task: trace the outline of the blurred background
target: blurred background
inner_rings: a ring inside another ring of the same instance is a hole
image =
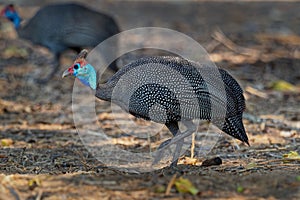
[[[221,156],[224,165],[200,169],[186,164],[183,170],[187,177],[193,176],[193,182],[201,192],[200,196],[211,198],[219,196],[226,197],[251,195],[255,197],[299,198],[299,156],[286,162],[282,161],[293,152],[299,153],[300,132],[300,1],[208,1],[196,0],[192,1],[168,0],[147,1],[97,0],[87,0],[85,1],[74,1],[113,17],[121,31],[141,27],[161,27],[176,30],[188,35],[203,45],[216,65],[227,70],[238,80],[245,92],[247,108],[244,117],[244,122],[250,141],[251,147],[246,146],[227,136],[223,136],[208,156]],[[158,186],[168,186],[169,176],[164,176],[158,181],[152,179],[152,175],[125,178],[119,173],[102,168],[100,163],[90,155],[81,143],[74,126],[72,115],[72,91],[73,79],[61,80],[61,74],[72,62],[77,53],[72,50],[65,51],[60,58],[60,69],[48,83],[36,83],[35,80],[51,72],[49,61],[53,56],[48,49],[19,38],[12,23],[4,17],[0,17],[0,137],[1,141],[0,156],[2,179],[11,175],[16,175],[14,181],[4,181],[0,194],[4,197],[13,198],[14,193],[24,198],[37,197],[41,191],[48,192],[48,197],[54,193],[53,187],[45,188],[53,183],[63,186],[64,182],[60,176],[50,180],[45,176],[33,175],[25,178],[16,174],[69,174],[65,179],[72,183],[82,179],[90,178],[88,182],[83,181],[80,186],[86,189],[79,192],[75,199],[83,196],[95,198],[89,190],[97,190],[107,197],[133,198],[138,196],[147,197],[165,197],[154,189]],[[42,6],[69,1],[40,1],[36,0],[28,1],[17,0],[13,1],[4,1],[0,0],[0,11],[8,4],[14,4],[21,18],[27,22]],[[123,135],[112,122],[110,103],[102,102],[97,105],[98,117],[102,127],[113,135]],[[70,195],[77,186],[71,185],[65,190],[60,189],[55,195]],[[130,55],[120,61],[121,65],[140,56],[138,54]],[[84,173],[105,175],[100,182],[93,176]],[[131,144],[129,139],[121,145],[130,147],[141,144]],[[171,190],[171,196],[182,197],[175,190]],[[34,181],[34,187],[27,186],[30,180]],[[242,185],[243,191],[237,190],[237,185]],[[126,191],[127,197],[123,192],[115,193],[122,190]],[[162,172],[156,172],[156,176],[160,176]],[[164,134],[168,134],[168,130],[163,130]],[[150,52],[151,56],[158,52]],[[278,185],[286,189],[281,190]],[[21,191],[22,186],[27,189]],[[43,180],[43,185],[38,181]],[[113,180],[110,184],[107,180]]]

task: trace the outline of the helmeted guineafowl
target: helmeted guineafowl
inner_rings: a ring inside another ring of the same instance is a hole
[[[119,27],[112,17],[88,8],[82,5],[75,3],[66,3],[64,4],[54,4],[43,7],[23,26],[21,26],[21,20],[13,5],[9,5],[2,10],[1,15],[4,16],[13,22],[19,37],[31,41],[31,42],[48,48],[54,55],[54,59],[53,63],[54,67],[49,75],[45,80],[46,81],[53,77],[59,66],[59,59],[62,52],[68,49],[76,50],[79,53],[82,48],[87,47],[95,47],[104,40],[118,33],[119,33]],[[110,65],[110,69],[116,72],[118,69],[115,62]],[[107,52],[113,55],[116,52]]]
[[[83,50],[78,56],[73,65],[63,73],[63,77],[70,75],[77,77],[82,83],[96,90],[95,96],[103,100],[110,101],[116,104],[126,111],[137,117],[165,124],[174,136],[181,133],[178,124],[180,120],[185,124],[191,124],[193,119],[199,119],[211,121],[224,132],[248,144],[248,138],[245,131],[242,120],[242,115],[245,108],[245,100],[243,95],[243,91],[235,79],[223,69],[216,69],[220,76],[224,85],[225,90],[223,98],[208,90],[208,84],[210,84],[210,88],[217,90],[214,81],[206,82],[199,70],[199,64],[179,57],[151,57],[139,59],[126,65],[115,74],[104,84],[97,84],[97,81],[95,69],[85,59],[87,55],[87,51]],[[217,107],[225,110],[225,115],[217,112],[212,120],[211,106],[213,100]],[[125,78],[129,73],[129,80],[138,74],[137,81],[140,81],[140,86],[132,91],[135,80],[131,82],[124,82]],[[206,70],[210,76],[215,76],[214,71],[204,65],[200,69]],[[154,75],[158,80],[162,79],[162,84],[165,80],[165,85],[161,84],[157,81],[151,82],[152,76],[157,70],[159,72]],[[151,115],[150,111],[154,105],[159,105],[155,111],[155,115]],[[179,152],[183,142],[176,144],[176,151]],[[180,74],[181,79],[171,74],[172,71]],[[193,88],[188,90],[185,85],[184,80]],[[176,165],[178,155],[173,158],[173,165]],[[152,70],[151,72],[143,71],[142,66]],[[128,94],[132,94],[128,97],[124,97]],[[160,113],[167,113],[165,116]],[[196,102],[192,99],[196,97]],[[121,87],[119,91],[117,87]],[[113,90],[117,90],[116,94]],[[137,73],[134,73],[135,69]]]

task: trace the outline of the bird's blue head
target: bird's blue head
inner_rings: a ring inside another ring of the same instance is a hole
[[[84,85],[88,86],[94,90],[96,89],[97,81],[97,77],[96,72],[93,66],[88,63],[85,58],[86,58],[88,51],[86,50],[82,50],[79,54],[74,62],[74,64],[66,70],[64,72],[62,76],[63,77],[65,77],[69,75],[72,75],[80,80]]]
[[[1,16],[3,16],[10,20],[11,21],[12,21],[16,29],[20,27],[21,19],[18,14],[16,10],[15,10],[13,5],[11,4],[7,6],[1,11]]]

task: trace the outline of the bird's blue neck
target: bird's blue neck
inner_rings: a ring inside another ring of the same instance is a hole
[[[86,72],[83,74],[78,74],[77,77],[83,84],[93,89],[94,90],[96,89],[97,81],[97,77],[96,72],[93,66],[89,64],[85,65],[87,66],[83,66],[86,68]]]
[[[5,16],[10,20],[12,21],[16,29],[17,29],[19,28],[21,23],[21,19],[18,14],[17,12],[13,12],[9,10],[5,12]]]

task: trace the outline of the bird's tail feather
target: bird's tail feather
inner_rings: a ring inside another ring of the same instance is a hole
[[[214,124],[220,128],[221,128],[222,131],[239,140],[248,144],[249,145],[248,137],[247,136],[242,120],[242,115],[236,115],[238,116],[234,116],[226,118],[222,123],[218,122],[213,122]]]

